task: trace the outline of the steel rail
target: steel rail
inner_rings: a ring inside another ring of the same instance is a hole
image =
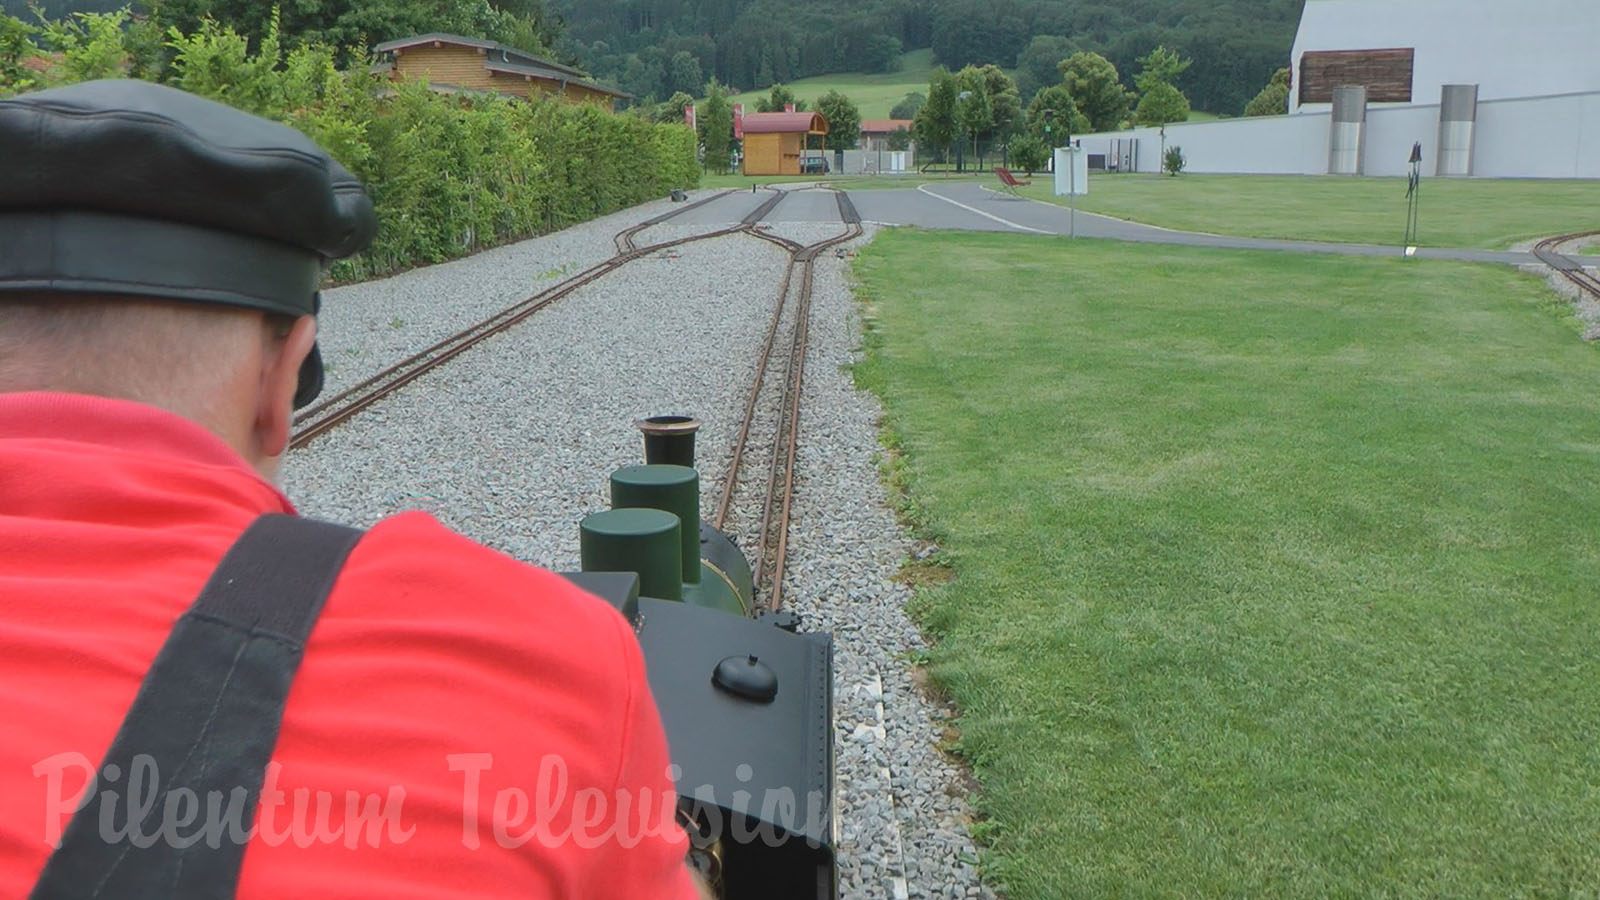
[[[1591,230],[1550,237],[1540,241],[1535,245],[1532,252],[1538,259],[1594,298],[1600,300],[1600,279],[1588,271],[1578,262],[1560,253],[1558,249],[1561,245],[1578,239],[1600,235],[1600,230]]]
[[[815,260],[825,250],[862,234],[859,215],[845,193],[834,191],[845,231],[829,239],[805,245],[779,236],[755,232],[756,236],[784,248],[790,254],[772,319],[758,361],[723,490],[715,524],[721,529],[731,507],[757,406],[771,366],[771,352],[787,310],[796,267],[800,267],[800,281],[795,293],[794,316],[767,473],[767,483],[752,570],[755,587],[768,586],[766,608],[777,609],[781,605],[799,438],[806,352],[809,346],[809,327]]]
[[[739,474],[745,454],[761,391],[764,385],[772,350],[785,312],[795,259],[806,247],[790,239],[752,229],[751,235],[782,247],[790,254],[790,260],[781,279],[773,315],[758,356],[755,376],[746,400],[728,471],[724,475],[723,487],[712,524],[719,530],[724,529],[730,512]],[[754,571],[754,578],[760,579],[759,565]],[[761,534],[765,534],[766,524],[764,520]]]
[[[404,359],[345,390],[297,414],[289,448],[300,449],[410,382],[443,364],[490,337],[503,332],[560,299],[635,260],[666,249],[743,232],[753,233],[755,224],[783,199],[781,193],[773,196],[741,220],[740,225],[633,248],[632,238],[645,229],[735,192],[727,191],[624,230],[614,237],[617,244],[632,247],[557,284],[536,293]]]
[[[845,234],[807,247],[802,253],[803,269],[794,356],[796,363],[784,468],[784,482],[777,528],[777,544],[774,553],[773,575],[768,596],[768,607],[773,610],[781,609],[787,557],[787,542],[791,515],[799,436],[806,353],[809,345],[809,325],[816,258],[824,250],[857,237],[863,232],[859,215],[846,193],[840,191],[835,194],[841,217],[847,225]]]
[[[728,189],[639,223],[615,235],[613,239],[619,256],[638,250],[633,240],[643,231],[734,193],[736,189]]]

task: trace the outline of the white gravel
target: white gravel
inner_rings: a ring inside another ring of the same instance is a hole
[[[365,526],[403,509],[426,509],[460,532],[524,560],[558,569],[577,567],[577,523],[584,514],[605,508],[607,473],[640,460],[640,441],[632,420],[655,413],[686,413],[700,417],[699,453],[704,513],[711,514],[787,254],[766,242],[739,235],[675,247],[606,276],[408,386],[288,460],[285,487],[306,514]],[[901,609],[909,591],[892,579],[913,546],[888,511],[875,464],[877,403],[853,387],[845,370],[859,346],[860,329],[840,259],[830,250],[817,261],[786,602],[804,616],[808,628],[834,634],[841,891],[844,898],[989,897],[977,878],[961,773],[935,747],[946,722],[913,681],[907,657],[925,645]],[[330,388],[349,384],[551,282],[612,255],[612,233],[669,208],[663,202],[553,235],[381,281],[339,289],[326,298],[323,346],[331,364]],[[781,234],[806,243],[838,235],[841,224],[783,223]],[[650,240],[712,229],[668,224],[650,230]]]
[[[487,250],[470,257],[404,272],[392,277],[325,290],[319,322],[319,338],[327,370],[324,396],[332,396],[402,359],[502,309],[611,257],[616,252],[612,236],[630,225],[681,206],[663,198],[555,233]],[[715,192],[704,191],[691,194],[689,203]],[[665,226],[646,232],[653,239]]]
[[[846,367],[859,357],[861,326],[841,261],[825,252],[816,267],[794,516],[790,536],[791,559],[785,589],[788,605],[803,615],[808,628],[831,631],[835,640],[835,707],[841,830],[841,895],[854,898],[947,898],[992,897],[976,876],[977,853],[967,831],[968,816],[964,775],[937,747],[947,716],[914,682],[907,658],[927,645],[903,611],[911,591],[893,579],[915,547],[891,513],[876,464],[879,405],[873,396],[855,389]],[[838,234],[837,226],[821,226],[808,237],[813,241]]]

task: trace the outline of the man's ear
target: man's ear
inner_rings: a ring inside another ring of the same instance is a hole
[[[312,316],[302,316],[296,320],[287,335],[272,342],[263,358],[259,398],[255,422],[255,429],[258,447],[263,457],[278,457],[287,449],[293,413],[293,400],[297,390],[299,374],[302,362],[311,351],[316,339],[316,319]]]

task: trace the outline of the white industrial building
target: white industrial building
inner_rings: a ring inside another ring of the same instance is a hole
[[[1422,174],[1552,178],[1600,177],[1600,0],[1307,0],[1289,62],[1291,75],[1289,115],[1174,125],[1084,136],[1081,144],[1092,160],[1110,169],[1158,172],[1162,145],[1180,145],[1192,173],[1405,175],[1414,143],[1422,145]]]

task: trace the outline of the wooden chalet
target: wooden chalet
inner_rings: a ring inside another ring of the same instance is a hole
[[[395,78],[421,78],[438,91],[490,91],[528,99],[555,94],[575,102],[593,102],[611,111],[615,100],[630,98],[627,94],[597,83],[580,70],[490,41],[440,33],[431,33],[377,44],[373,49],[379,58],[377,69]]]

